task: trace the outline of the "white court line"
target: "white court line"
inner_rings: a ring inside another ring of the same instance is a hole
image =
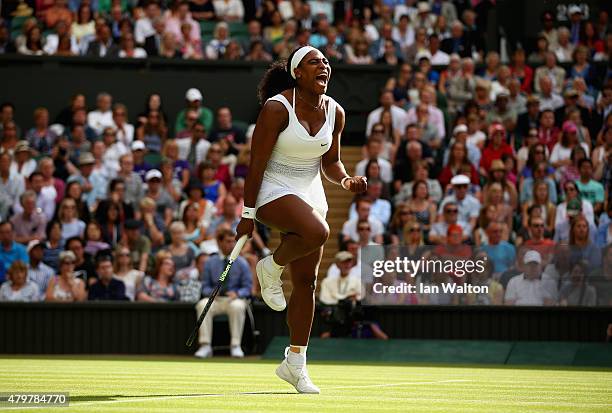
[[[221,394],[180,395],[172,396],[140,397],[124,398],[117,400],[107,400],[101,401],[79,402],[71,403],[69,407],[76,407],[103,404],[128,403],[144,401],[170,400],[175,399],[203,398],[210,397],[219,397],[243,395],[256,395],[283,392],[287,391],[287,387],[283,389],[279,389],[262,391],[229,393]],[[443,380],[439,381],[415,382],[407,382],[380,384],[331,387],[321,389],[324,390],[347,389],[358,388],[387,387],[397,386],[412,385],[438,384],[446,383],[469,382],[473,380]],[[0,410],[34,409],[45,408],[50,406],[29,406],[25,407],[0,407]]]

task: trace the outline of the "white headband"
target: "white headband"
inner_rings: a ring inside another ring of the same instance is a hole
[[[290,62],[289,69],[290,74],[293,79],[296,79],[296,76],[294,70],[300,63],[305,56],[311,51],[319,50],[311,46],[304,46],[297,50],[294,54]]]

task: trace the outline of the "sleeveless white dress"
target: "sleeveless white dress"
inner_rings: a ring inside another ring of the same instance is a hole
[[[278,94],[268,99],[280,102],[285,106],[289,114],[288,125],[279,135],[264,173],[261,186],[256,202],[255,209],[285,195],[292,194],[298,196],[308,204],[325,219],[328,207],[321,178],[321,156],[331,148],[337,102],[330,97],[325,114],[326,119],[324,124],[315,136],[311,136],[299,122],[295,110],[295,90],[294,88],[292,105],[283,95]]]

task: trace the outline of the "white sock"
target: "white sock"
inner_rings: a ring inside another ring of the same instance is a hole
[[[296,346],[292,345],[291,347],[295,347],[299,348],[300,353],[293,352],[290,347],[288,352],[287,359],[288,363],[294,365],[304,365],[306,362],[306,354],[307,346]]]
[[[264,259],[264,264],[267,268],[268,271],[273,272],[282,272],[284,268],[285,267],[278,264],[274,261],[273,255],[270,255],[265,258]]]

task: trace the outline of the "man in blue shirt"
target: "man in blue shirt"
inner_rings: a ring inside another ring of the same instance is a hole
[[[482,246],[481,250],[487,253],[488,257],[492,260],[494,267],[494,272],[499,274],[503,273],[515,265],[516,251],[514,246],[506,241],[501,240],[503,230],[499,222],[491,221],[486,229],[488,239],[488,243]]]
[[[29,263],[29,258],[24,246],[15,242],[15,237],[12,223],[9,220],[4,222],[0,223],[0,264],[0,283],[5,280],[5,270],[9,268],[13,262],[19,260],[27,264]]]
[[[211,345],[214,317],[219,314],[228,314],[231,339],[231,357],[245,357],[240,345],[241,345],[247,303],[245,299],[251,295],[252,281],[252,275],[249,265],[243,257],[239,256],[233,264],[224,284],[204,320],[199,332],[199,341],[200,347],[195,354],[196,357],[205,358],[212,356],[212,349]],[[217,283],[219,277],[225,268],[231,252],[235,245],[235,234],[231,229],[222,228],[218,230],[216,238],[219,249],[219,254],[210,256],[206,262],[204,268],[202,292],[205,297],[210,295]],[[196,313],[198,318],[209,299],[204,298],[196,304]]]

